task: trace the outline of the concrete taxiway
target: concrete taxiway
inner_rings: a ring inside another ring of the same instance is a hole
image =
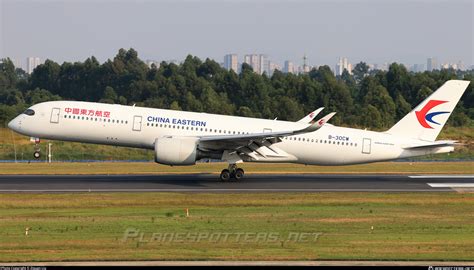
[[[319,174],[247,174],[244,179],[239,181],[223,182],[218,181],[218,176],[214,174],[170,174],[168,175],[6,175],[0,176],[0,193],[43,192],[49,193],[60,192],[347,192],[351,191],[370,192],[450,192],[455,191],[474,192],[474,175],[375,175]]]

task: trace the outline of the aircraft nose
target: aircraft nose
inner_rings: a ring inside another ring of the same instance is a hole
[[[12,120],[8,123],[8,128],[13,129],[11,130],[17,131],[18,129],[18,121],[16,118]]]

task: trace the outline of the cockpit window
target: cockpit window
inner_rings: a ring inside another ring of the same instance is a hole
[[[30,116],[33,116],[35,113],[35,111],[31,109],[28,109],[23,113]]]

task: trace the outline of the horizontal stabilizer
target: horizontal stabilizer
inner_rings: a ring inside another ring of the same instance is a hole
[[[421,149],[435,148],[439,147],[454,146],[456,145],[456,141],[435,141],[435,142],[427,144],[420,144],[408,146],[403,147],[403,149],[409,150],[410,149],[414,150]]]

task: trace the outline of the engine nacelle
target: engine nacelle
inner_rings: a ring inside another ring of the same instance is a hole
[[[165,137],[161,137],[156,139],[154,144],[155,154],[155,162],[168,165],[195,165],[197,158],[197,139],[193,138],[166,137]]]

